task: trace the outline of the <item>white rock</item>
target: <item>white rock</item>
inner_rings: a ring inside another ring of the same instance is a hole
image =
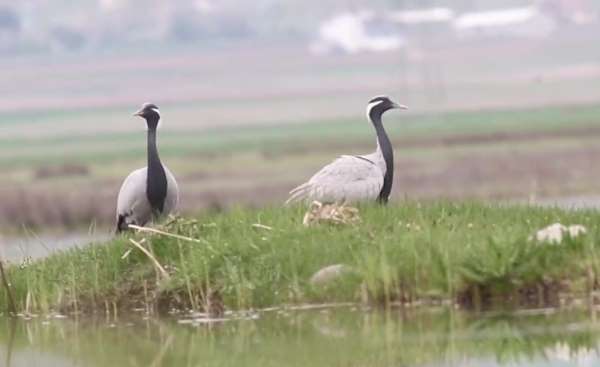
[[[583,235],[587,233],[587,229],[584,226],[580,225],[572,225],[568,227],[569,235],[570,233],[571,238],[575,238],[581,235]]]
[[[343,264],[338,264],[325,267],[316,272],[310,279],[311,285],[316,286],[322,286],[333,282],[334,281],[339,279],[346,274],[350,273],[353,271],[351,267]]]
[[[562,242],[564,234],[568,233],[571,238],[575,238],[579,236],[587,233],[587,229],[581,225],[572,225],[568,227],[560,223],[554,223],[554,224],[539,230],[536,232],[535,239],[539,242],[543,242],[553,244],[559,244]]]

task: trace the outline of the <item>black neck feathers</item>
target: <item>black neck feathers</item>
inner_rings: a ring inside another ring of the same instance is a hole
[[[386,168],[383,185],[378,197],[377,201],[382,204],[387,204],[392,189],[394,172],[394,155],[392,145],[382,123],[382,115],[386,110],[379,106],[374,106],[369,112],[369,117],[376,131],[378,143],[385,162]]]
[[[156,138],[158,119],[151,125],[151,121],[147,121],[148,125],[147,148],[147,157],[148,161],[147,170],[147,176],[146,195],[156,216],[162,213],[164,209],[164,205],[167,193],[167,182],[166,173],[160,160],[157,148]]]

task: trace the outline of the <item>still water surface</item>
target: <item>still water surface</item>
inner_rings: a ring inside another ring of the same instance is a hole
[[[511,366],[557,367],[570,366],[600,366],[600,324],[589,311],[558,311],[481,314],[477,315],[444,309],[421,311],[367,311],[350,307],[307,311],[275,311],[241,315],[229,315],[226,321],[207,323],[205,319],[192,320],[188,318],[150,319],[138,316],[127,319],[52,319],[38,318],[27,321],[0,318],[0,366],[14,367],[163,366],[421,366],[431,367],[452,366],[477,366],[488,367]]]
[[[76,232],[59,234],[41,234],[29,233],[28,235],[19,237],[4,237],[0,236],[0,259],[6,260],[15,263],[20,263],[28,259],[33,260],[49,256],[59,251],[77,247],[84,247],[91,243],[101,243],[110,239],[111,236],[107,230],[106,233],[80,233]]]

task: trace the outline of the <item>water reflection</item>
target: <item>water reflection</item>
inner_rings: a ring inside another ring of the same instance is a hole
[[[11,318],[8,323],[8,340],[6,344],[6,354],[5,352],[6,357],[4,361],[6,366],[10,366],[12,359],[12,355],[15,337],[16,336],[16,332],[17,320],[13,318]]]
[[[0,318],[0,350],[6,365],[11,367],[32,366],[51,367],[84,366],[360,366],[594,366],[600,363],[599,352],[600,328],[587,313],[578,311],[547,313],[476,315],[447,310],[400,312],[368,312],[349,308],[330,310],[261,313],[259,319],[245,318],[209,324],[179,323],[177,319],[164,320],[137,318],[116,321],[107,319],[14,321]]]

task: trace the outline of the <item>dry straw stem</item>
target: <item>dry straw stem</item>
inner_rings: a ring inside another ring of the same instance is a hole
[[[129,224],[128,227],[137,230],[137,231],[150,233],[157,234],[186,241],[191,242],[207,244],[206,240],[197,239],[185,236],[170,233],[156,229],[152,228],[138,226]]]
[[[146,255],[153,263],[163,277],[163,278],[167,279],[169,278],[169,274],[153,255],[138,242],[133,239],[130,238],[129,241],[136,247]]]
[[[272,227],[268,226],[259,223],[255,223],[251,225],[253,226],[251,227],[258,229],[262,229],[270,231],[274,230],[273,229]]]

